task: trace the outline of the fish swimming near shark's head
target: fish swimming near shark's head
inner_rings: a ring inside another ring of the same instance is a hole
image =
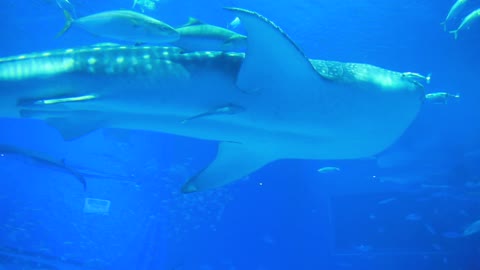
[[[399,138],[415,118],[423,103],[424,93],[422,86],[404,77],[401,73],[366,64],[350,63],[308,59],[297,45],[274,23],[255,12],[236,8],[228,9],[239,17],[248,35],[245,53],[214,51],[211,43],[202,50],[189,52],[173,47],[145,46],[89,46],[0,58],[0,117],[34,118],[42,120],[58,130],[65,139],[75,139],[99,128],[116,128],[162,132],[219,142],[218,152],[211,164],[189,179],[182,188],[182,192],[196,192],[218,187],[242,178],[271,162],[280,159],[353,159],[371,156],[387,148]],[[205,37],[208,31],[196,29],[196,40],[200,42],[198,32]]]

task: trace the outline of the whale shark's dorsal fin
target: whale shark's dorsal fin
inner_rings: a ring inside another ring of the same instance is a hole
[[[244,91],[260,91],[264,90],[266,84],[276,91],[282,91],[274,86],[278,83],[282,85],[281,89],[288,91],[288,95],[293,95],[297,89],[298,82],[304,82],[304,80],[311,82],[317,80],[317,85],[320,77],[308,59],[297,45],[276,25],[258,13],[238,8],[225,8],[235,13],[235,14],[241,21],[248,34],[247,43],[246,55],[237,78],[237,86]]]
[[[237,86],[243,91],[249,92],[254,91],[261,91],[264,96],[281,94],[287,96],[297,95],[298,91],[308,91],[317,90],[316,86],[320,86],[322,79],[309,61],[291,39],[276,25],[261,15],[247,10],[236,8],[227,8],[235,13],[241,20],[248,35],[246,55],[237,78]],[[235,143],[221,142],[215,159],[210,165],[188,181],[182,188],[182,192],[194,192],[224,185],[243,177],[272,161],[282,157],[282,153],[278,153],[276,149],[268,149],[263,146],[263,142],[247,142]]]

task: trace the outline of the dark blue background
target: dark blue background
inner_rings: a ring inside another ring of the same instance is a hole
[[[69,164],[96,174],[87,177],[88,189],[86,194],[70,175],[38,164],[25,157],[14,155],[0,155],[0,269],[38,269],[46,266],[59,269],[388,269],[480,269],[479,235],[466,238],[459,235],[467,225],[480,218],[479,190],[464,188],[467,181],[480,181],[478,168],[480,135],[478,78],[480,74],[480,22],[461,33],[457,41],[440,26],[453,1],[383,1],[377,0],[305,1],[171,1],[156,4],[158,9],[145,13],[175,26],[184,24],[189,16],[224,27],[234,18],[222,6],[239,6],[257,11],[275,22],[312,58],[374,64],[388,69],[432,74],[432,83],[427,86],[427,92],[444,91],[461,94],[461,101],[444,105],[426,105],[413,125],[396,144],[386,151],[384,156],[388,163],[388,155],[403,154],[402,159],[391,158],[393,168],[380,168],[374,159],[350,161],[278,161],[230,186],[209,192],[183,195],[178,192],[182,183],[212,159],[216,149],[215,143],[156,133],[101,130],[72,142],[64,142],[55,130],[38,121],[0,119],[0,143],[14,144],[62,158]],[[1,56],[84,45],[105,41],[73,28],[61,38],[54,38],[64,24],[63,14],[53,1],[20,1],[6,0],[0,9]],[[131,1],[72,1],[79,17],[110,9],[131,8]],[[110,215],[84,214],[83,207],[85,197],[111,200]],[[329,175],[316,173],[321,166],[341,167],[341,173]],[[422,188],[422,184],[447,185],[450,188]],[[480,1],[471,1],[468,12],[480,6]],[[396,179],[395,183],[379,181],[382,177]],[[420,219],[411,220],[405,217],[415,214]]]

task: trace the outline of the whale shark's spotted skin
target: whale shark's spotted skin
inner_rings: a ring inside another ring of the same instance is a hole
[[[235,63],[238,69],[240,62],[244,55],[240,53],[216,52],[206,51],[198,52],[183,53],[181,49],[174,47],[146,46],[122,46],[110,45],[108,46],[92,46],[60,50],[9,57],[0,59],[0,80],[7,81],[24,80],[39,77],[44,77],[58,75],[62,73],[76,72],[80,71],[93,74],[105,74],[110,75],[126,73],[132,74],[139,73],[146,73],[156,70],[166,70],[174,68],[175,63],[185,64],[186,68],[191,63],[202,66],[208,66],[213,61],[218,61],[219,58],[228,58],[227,63]]]

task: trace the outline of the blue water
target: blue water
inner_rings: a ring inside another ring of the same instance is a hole
[[[464,237],[463,232],[468,225],[480,219],[480,120],[478,81],[480,73],[480,22],[461,33],[457,41],[440,26],[454,1],[447,0],[420,0],[390,1],[367,0],[323,1],[276,1],[256,0],[236,1],[160,0],[154,10],[145,9],[145,13],[175,26],[185,23],[190,16],[225,28],[233,17],[221,7],[237,6],[257,11],[279,25],[310,58],[367,63],[402,72],[432,73],[432,82],[425,87],[427,92],[444,91],[461,94],[461,99],[444,105],[426,104],[413,124],[397,142],[376,158],[341,161],[281,160],[268,165],[244,179],[215,190],[184,195],[178,191],[184,181],[208,164],[215,155],[216,143],[158,133],[139,131],[99,130],[72,142],[64,142],[57,131],[40,121],[21,119],[0,119],[0,144],[9,144],[49,154],[84,172],[89,187],[85,193],[72,176],[22,155],[0,154],[0,269],[193,269],[197,270],[344,269],[480,269],[480,233]],[[86,45],[106,41],[77,29],[72,29],[59,39],[54,37],[64,25],[64,16],[53,0],[5,0],[0,5],[0,56]],[[133,1],[99,1],[71,0],[79,17],[110,9],[130,9]],[[107,214],[84,213],[85,198],[93,198],[111,201]],[[325,166],[339,167],[341,171],[321,174],[316,171]],[[462,16],[480,6],[480,1],[472,1]]]

